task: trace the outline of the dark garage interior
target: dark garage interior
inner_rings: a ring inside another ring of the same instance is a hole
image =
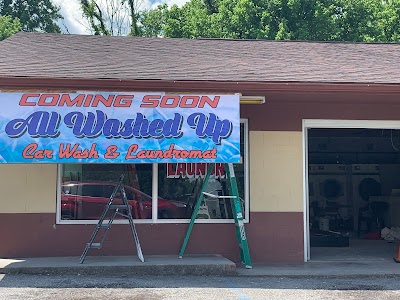
[[[388,129],[370,129],[364,128],[351,129],[313,128],[308,130],[308,163],[310,244],[311,248],[311,260],[347,261],[356,260],[390,260],[396,255],[397,247],[397,242],[400,238],[400,130]]]

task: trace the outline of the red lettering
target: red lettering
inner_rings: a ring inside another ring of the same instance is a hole
[[[95,143],[93,143],[89,151],[88,156],[84,157],[81,158],[97,158],[95,159],[99,158],[98,151],[96,149],[97,144]]]
[[[136,152],[138,148],[138,145],[136,144],[132,144],[128,149],[127,153],[125,157],[125,159],[135,159],[136,157],[136,156],[132,154]]]
[[[59,98],[59,94],[42,94],[39,99],[38,104],[40,106],[56,106],[58,102]],[[51,99],[51,102],[49,102],[45,101],[49,98]]]
[[[180,101],[180,97],[178,96],[163,96],[161,101],[160,106],[162,108],[173,108],[177,107]],[[168,101],[171,100],[172,100],[172,102]]]
[[[189,156],[189,152],[186,150],[181,150],[181,154],[180,152],[181,158],[187,158]]]
[[[204,152],[203,157],[203,158],[208,159],[215,159],[216,157],[216,148],[211,149],[213,150],[208,150]]]
[[[220,163],[216,163],[215,168],[215,177],[218,178],[225,178],[225,173],[224,164]]]
[[[99,158],[98,152],[96,149],[96,144],[94,143],[92,144],[90,149],[78,150],[78,148],[80,144],[75,143],[71,150],[71,144],[66,144],[66,145],[64,149],[64,144],[60,144],[58,155],[59,155],[59,158],[70,158],[72,157],[76,159],[91,158]]]
[[[46,149],[42,150],[37,150],[38,146],[39,145],[35,143],[31,143],[25,147],[22,153],[23,158],[28,159],[40,159],[49,158],[49,159],[53,158],[53,150]]]
[[[134,95],[116,95],[112,94],[104,97],[102,94],[79,94],[74,97],[70,96],[74,94],[55,94],[45,93],[43,94],[22,94],[19,104],[21,106],[66,106],[70,107],[75,106],[82,107],[98,107],[100,103],[107,107],[130,107],[134,99]],[[165,95],[161,97],[160,95],[145,95],[142,100],[140,107],[147,108],[154,108],[158,107],[167,108],[174,108],[178,107],[185,108],[194,108],[196,107],[203,108],[207,105],[213,108],[217,107],[221,96],[214,96],[212,99],[207,96],[203,96],[185,95],[181,97],[177,95]],[[30,98],[40,98],[38,99],[28,99]]]
[[[217,148],[213,148],[211,151],[211,155],[212,157],[210,158],[215,159],[217,158]]]
[[[180,103],[179,107],[184,108],[192,108],[197,107],[200,97],[198,96],[183,96]],[[188,101],[191,100],[191,101],[189,104]]]
[[[185,108],[196,108],[194,107],[204,108],[206,104],[213,108],[217,107],[221,96],[216,96],[212,99],[207,96],[201,96],[201,99],[199,96],[187,95],[181,97],[177,95],[164,95],[161,99],[161,96],[157,95],[147,95],[143,97],[141,107],[150,108],[154,108],[158,106],[164,108],[174,108],[178,107]]]
[[[104,106],[109,107],[111,107],[112,103],[113,103],[114,95],[109,95],[107,99],[102,95],[100,94],[96,94],[91,105],[93,107],[97,107],[100,101]]]
[[[177,165],[176,172],[177,178],[181,177],[183,178],[187,177],[184,175],[186,175],[186,171],[185,164],[183,163],[178,163]]]
[[[78,94],[72,101],[70,95],[71,94],[62,94],[60,100],[58,104],[58,106],[67,106],[69,107],[74,106],[78,106],[78,107],[82,106],[83,102],[85,98],[85,94]]]
[[[137,158],[144,159],[146,158],[146,155],[144,150],[140,151],[139,151],[137,155]]]
[[[206,173],[206,164],[204,163],[197,163],[196,172],[196,177],[203,177]]]
[[[53,150],[45,149],[43,151],[43,159],[44,157],[48,158],[52,158],[53,157],[52,153],[53,155]]]
[[[195,168],[196,164],[194,163],[187,163],[186,167],[187,169],[187,176],[188,178],[192,178],[195,174]]]
[[[202,151],[200,150],[191,150],[189,156],[189,158],[202,158]]]
[[[142,105],[141,103],[140,107],[149,108],[153,108],[158,107],[159,100],[161,96],[159,95],[145,95],[142,100]]]
[[[174,150],[172,151],[173,155],[174,156],[178,159],[182,158],[180,156],[180,150]]]
[[[167,178],[178,178],[178,176],[176,176],[176,173],[173,167],[174,165],[171,163],[167,163]]]
[[[33,158],[33,155],[38,146],[36,143],[32,143],[28,145],[27,145],[24,149],[22,153],[22,156],[25,158]]]
[[[115,97],[114,106],[115,107],[129,107],[131,106],[134,95],[118,95]]]
[[[64,144],[62,143],[60,144],[59,153],[59,158],[68,158],[72,157],[74,153],[77,149],[79,145],[80,144],[76,144],[71,148],[71,144],[67,144],[64,150]]]
[[[90,107],[91,105],[91,103],[93,96],[92,94],[88,94],[86,97],[86,99],[84,103],[84,107]]]
[[[38,97],[41,95],[39,94],[23,94],[19,103],[20,106],[34,106],[37,104],[34,102],[27,102],[28,98],[33,97]]]
[[[220,96],[215,96],[213,100],[212,100],[207,96],[202,96],[200,101],[199,108],[204,108],[204,105],[207,103],[210,107],[215,108],[217,108],[220,98]]]
[[[173,150],[175,146],[176,145],[172,143],[167,151],[164,152],[164,158],[168,158],[169,159],[173,158],[173,153],[171,153],[175,150]]]
[[[120,154],[120,153],[116,151],[118,150],[117,146],[113,145],[112,145],[108,147],[107,147],[105,155],[104,153],[104,158],[109,159],[113,159],[117,158]]]

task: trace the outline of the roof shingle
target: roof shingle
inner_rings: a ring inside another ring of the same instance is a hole
[[[66,78],[77,79],[160,80],[175,80],[247,82],[305,82],[328,83],[371,83],[400,84],[400,44],[380,44],[282,41],[250,40],[194,39],[115,37],[30,33],[18,33],[0,43],[0,77]]]

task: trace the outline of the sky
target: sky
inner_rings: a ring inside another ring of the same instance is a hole
[[[64,18],[63,22],[59,22],[60,27],[63,32],[73,34],[90,34],[90,31],[87,29],[88,27],[82,17],[82,12],[79,5],[78,0],[52,0],[57,6],[61,7],[61,14]],[[141,9],[146,9],[155,7],[162,3],[166,3],[170,6],[174,4],[181,6],[189,0],[142,0],[143,4],[141,5]]]

